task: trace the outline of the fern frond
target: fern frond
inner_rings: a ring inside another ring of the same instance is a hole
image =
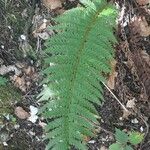
[[[80,0],[86,7],[79,7],[68,11],[55,19],[58,24],[54,27],[58,32],[57,34],[48,40],[46,44],[47,46],[46,53],[51,55],[44,60],[48,64],[53,63],[54,65],[47,68],[44,71],[47,77],[48,85],[55,95],[51,100],[50,96],[51,94],[46,93],[46,97],[42,92],[42,101],[45,97],[46,103],[44,107],[43,105],[42,112],[44,117],[53,119],[53,121],[48,123],[46,128],[48,132],[47,137],[49,140],[49,144],[47,145],[47,149],[62,150],[67,150],[74,146],[78,149],[82,150],[86,149],[86,144],[83,139],[84,136],[94,136],[95,123],[97,124],[98,115],[92,103],[100,104],[102,98],[102,88],[100,83],[105,81],[103,74],[111,71],[110,62],[113,58],[113,49],[112,45],[117,42],[113,34],[113,30],[115,26],[115,21],[117,13],[113,6],[108,4],[103,0]]]

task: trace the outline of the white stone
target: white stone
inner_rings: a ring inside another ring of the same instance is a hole
[[[22,35],[20,36],[22,40],[26,40],[26,36],[24,35]]]
[[[87,143],[94,144],[96,142],[93,140],[91,140]]]
[[[144,129],[141,125],[140,130],[142,133],[144,130]]]
[[[136,119],[132,119],[131,122],[131,123],[136,124],[140,122],[135,118]]]

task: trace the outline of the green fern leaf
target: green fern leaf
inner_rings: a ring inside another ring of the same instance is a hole
[[[86,6],[75,8],[66,12],[62,15],[56,18],[55,21],[59,23],[52,28],[59,32],[54,36],[46,41],[46,47],[47,45],[46,53],[50,56],[45,59],[45,63],[48,65],[51,63],[55,64],[48,67],[43,71],[46,76],[46,80],[49,89],[45,90],[40,96],[42,101],[45,99],[46,103],[41,110],[44,117],[53,119],[53,121],[48,123],[46,129],[48,133],[46,137],[49,139],[49,144],[47,145],[47,149],[62,150],[67,150],[74,146],[78,149],[85,150],[86,148],[84,140],[84,136],[94,136],[95,124],[98,124],[97,117],[98,119],[98,114],[92,103],[100,104],[100,103],[103,98],[102,93],[102,86],[98,83],[106,81],[103,74],[111,71],[110,62],[113,58],[113,49],[112,45],[116,43],[116,40],[113,34],[117,12],[112,5],[107,4],[105,0],[80,0]],[[48,91],[55,94],[51,95]]]

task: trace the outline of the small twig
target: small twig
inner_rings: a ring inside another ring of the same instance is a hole
[[[120,101],[116,96],[105,83],[102,82],[103,84],[112,95],[122,107],[126,112],[129,112],[127,109]]]

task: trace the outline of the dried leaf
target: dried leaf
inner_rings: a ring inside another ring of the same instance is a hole
[[[21,69],[25,67],[27,65],[24,63],[18,62],[14,65],[18,68]]]
[[[111,89],[114,89],[115,85],[115,78],[116,78],[118,73],[115,71],[116,65],[117,64],[116,60],[115,60],[111,62],[112,73],[110,74],[107,82],[107,86]]]
[[[40,127],[45,128],[47,124],[44,122],[39,121],[39,126],[42,126]]]
[[[47,9],[51,9],[52,10],[62,7],[62,3],[61,0],[43,0],[43,3]]]
[[[36,18],[34,21],[34,24],[36,24],[36,28],[33,32],[33,34],[36,38],[36,34],[39,33],[43,32],[47,27],[50,23],[48,20],[44,19],[41,21],[40,18]]]
[[[86,136],[83,137],[83,138],[85,142],[86,142],[90,141],[90,137]]]
[[[18,118],[22,119],[26,119],[31,115],[29,113],[25,111],[22,107],[19,106],[15,108],[15,114]]]
[[[41,39],[46,40],[51,36],[46,32],[42,32],[44,33],[37,33],[36,36],[39,36]]]
[[[135,105],[135,99],[132,99],[128,101],[126,105],[127,108],[131,108],[134,109]]]
[[[146,5],[150,3],[150,0],[136,0],[139,5]]]
[[[11,77],[11,80],[15,83],[13,84],[23,92],[26,92],[26,88],[27,89],[25,85],[26,85],[26,82],[24,77],[23,76],[21,77],[14,75],[15,76]]]
[[[30,66],[28,66],[28,67],[23,69],[24,73],[29,76],[32,76],[35,72],[35,71],[34,67]]]
[[[36,31],[36,32],[40,33],[46,29],[48,24],[48,21],[45,19],[44,19],[42,24],[40,25],[39,26]]]
[[[123,114],[122,119],[128,119],[128,118],[132,113],[133,112],[123,110]]]
[[[146,37],[150,35],[150,26],[148,26],[148,24],[145,18],[146,17],[135,17],[131,20],[133,20],[132,24],[134,29],[134,31],[138,32],[141,36]]]
[[[48,26],[52,26],[51,25],[50,21],[49,21],[45,19],[42,20],[42,22],[38,19],[34,21],[34,24],[36,24],[35,27],[34,31],[32,33],[35,38],[39,37],[44,40],[48,39],[50,36],[54,34],[54,31],[53,30],[49,30],[48,27]],[[40,25],[39,23],[40,21]]]

